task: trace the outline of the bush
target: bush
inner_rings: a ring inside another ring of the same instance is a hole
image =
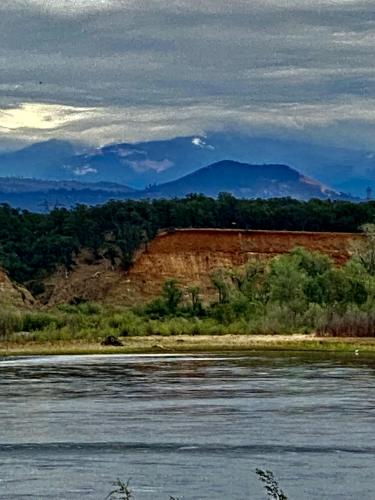
[[[318,334],[324,336],[324,335],[350,337],[373,337],[375,334],[375,311],[361,311],[355,308],[351,308],[343,314],[337,311],[332,311],[328,313],[322,325],[318,329]]]
[[[169,311],[163,299],[161,298],[157,298],[146,305],[143,311],[144,315],[148,316],[152,319],[159,319],[167,315],[168,315]]]
[[[103,308],[99,305],[91,302],[81,302],[77,307],[77,312],[84,315],[96,315],[101,313]]]
[[[31,331],[29,332],[35,331],[42,330],[48,327],[52,327],[56,328],[58,326],[62,326],[63,320],[52,314],[48,313],[36,312],[28,313],[23,315],[22,321],[23,325],[22,329],[25,331]]]
[[[162,294],[164,303],[168,313],[175,313],[181,301],[182,297],[182,292],[178,285],[178,281],[174,279],[170,279],[165,282],[163,286],[163,290]]]
[[[0,313],[0,336],[6,336],[12,333],[22,330],[23,326],[22,319],[20,313],[13,311],[2,310]]]

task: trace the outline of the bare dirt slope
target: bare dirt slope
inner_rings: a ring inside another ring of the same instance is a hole
[[[72,271],[67,272],[65,269],[61,268],[51,276],[45,280],[44,284],[46,289],[45,293],[40,297],[40,301],[45,305],[52,307],[59,304],[68,303],[74,304],[83,301],[90,301],[94,302],[132,305],[141,302],[143,298],[142,292],[136,283],[130,283],[130,279],[124,271],[118,268],[114,269],[106,259],[94,260],[90,254],[85,251],[76,260],[76,264]]]
[[[160,289],[161,285],[166,279],[175,277],[184,285],[190,285],[195,284],[201,287],[203,291],[208,292],[210,288],[210,275],[215,269],[242,266],[251,258],[265,258],[289,252],[297,246],[302,246],[310,250],[322,252],[330,256],[338,263],[343,263],[349,258],[352,241],[360,239],[362,235],[347,233],[299,232],[277,231],[216,230],[212,229],[187,229],[161,234],[151,242],[147,250],[141,254],[128,274],[131,283],[137,283],[142,293],[146,295],[157,293]]]
[[[30,292],[24,288],[12,282],[4,271],[0,269],[0,308],[7,308],[11,307],[18,308],[28,308],[32,306],[35,302]]]
[[[62,303],[84,300],[105,302],[115,304],[133,304],[147,300],[159,294],[164,281],[169,278],[176,278],[184,286],[198,285],[204,294],[209,295],[213,292],[209,276],[215,269],[242,266],[251,258],[264,258],[289,252],[298,245],[328,254],[338,263],[342,263],[349,258],[352,241],[360,239],[362,235],[345,233],[322,233],[275,231],[247,231],[243,230],[187,229],[162,233],[149,244],[136,258],[133,267],[126,273],[118,269],[114,270],[106,260],[95,261],[87,254],[83,253],[78,260],[75,269],[67,274],[64,269],[59,271],[46,281],[46,293],[43,301],[50,306]]]

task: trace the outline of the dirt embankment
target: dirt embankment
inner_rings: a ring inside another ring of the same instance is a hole
[[[133,304],[159,294],[164,281],[169,278],[176,278],[184,286],[198,285],[205,294],[213,293],[209,276],[215,269],[242,266],[251,258],[264,258],[289,252],[298,245],[308,249],[322,252],[330,256],[338,263],[342,263],[349,258],[352,241],[361,239],[362,235],[347,233],[339,233],[272,231],[250,231],[242,230],[187,229],[163,233],[153,240],[144,251],[139,253],[133,266],[128,273],[112,269],[106,261],[92,263],[87,256],[82,256],[74,270],[69,273],[62,271],[50,278],[47,283],[49,305],[80,299],[109,302],[117,304]]]
[[[39,298],[41,303],[51,307],[59,304],[68,303],[74,304],[83,301],[105,302],[112,289],[120,288],[124,288],[127,279],[124,273],[118,269],[114,270],[106,259],[94,260],[89,252],[85,251],[76,259],[76,264],[71,271],[61,268],[44,281],[45,291]]]
[[[310,250],[319,251],[328,255],[338,263],[343,263],[349,258],[352,241],[360,239],[362,235],[347,233],[301,232],[276,231],[216,230],[208,229],[186,229],[162,234],[152,241],[146,251],[141,254],[128,274],[131,283],[136,283],[144,295],[150,295],[159,292],[161,285],[166,279],[175,277],[184,285],[198,285],[206,292],[210,287],[210,274],[216,269],[220,268],[242,266],[251,258],[264,258],[286,253],[298,246],[302,246]]]
[[[27,308],[32,306],[34,302],[32,295],[24,288],[12,282],[11,281],[5,272],[0,269],[0,308],[6,308],[10,307],[21,308]]]

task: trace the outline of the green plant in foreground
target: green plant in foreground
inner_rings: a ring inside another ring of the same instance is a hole
[[[105,500],[135,500],[133,493],[129,486],[130,480],[125,483],[118,478],[114,485],[116,488],[109,493]],[[179,500],[178,497],[169,496],[169,500]]]
[[[119,479],[113,484],[116,488],[110,492],[106,498],[106,500],[108,499],[115,500],[132,500],[136,497],[134,497],[132,491],[129,487],[129,484],[130,480],[129,480],[125,483]]]
[[[257,468],[256,473],[258,477],[264,484],[268,497],[277,500],[288,500],[288,498],[280,487],[272,471],[268,470],[264,470]]]
[[[288,500],[288,498],[279,485],[272,471],[257,468],[255,471],[258,477],[264,484],[265,489],[269,498],[276,500]],[[113,491],[109,493],[105,500],[136,500],[132,492],[129,487],[129,480],[125,483],[118,478],[117,481],[113,484],[117,487]],[[179,500],[178,497],[169,496],[169,500]]]

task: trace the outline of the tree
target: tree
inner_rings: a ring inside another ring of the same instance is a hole
[[[103,255],[106,259],[110,260],[111,265],[112,269],[114,269],[116,265],[116,261],[119,257],[119,253],[117,247],[112,243],[109,242],[105,244]]]
[[[304,308],[306,301],[304,290],[306,284],[308,280],[306,273],[303,270],[299,269],[298,262],[289,255],[283,255],[283,256],[273,259],[270,265],[270,271],[267,277],[266,282],[268,289],[269,300],[281,304],[289,304],[292,309],[296,311]]]
[[[354,257],[358,259],[366,270],[371,276],[375,276],[375,224],[368,224],[370,223],[360,226],[365,236],[363,241],[354,243],[352,248]]]
[[[211,274],[211,280],[213,285],[216,289],[218,293],[219,297],[219,304],[223,304],[229,301],[230,291],[229,286],[225,279],[225,272],[222,270],[217,270]]]
[[[142,243],[145,243],[146,239],[145,234],[143,228],[137,226],[133,226],[129,224],[125,224],[117,227],[117,233],[116,244],[121,252],[121,261],[124,268],[126,271],[132,265],[135,252],[141,247]]]
[[[193,286],[189,286],[191,287],[188,287],[187,291],[190,295],[191,299],[191,305],[193,314],[198,315],[202,314],[203,310],[203,307],[202,302],[200,296],[200,291],[199,287]]]
[[[170,313],[175,313],[182,298],[182,292],[178,285],[178,281],[174,279],[170,279],[165,282],[163,286],[163,290],[162,294],[169,314]]]

